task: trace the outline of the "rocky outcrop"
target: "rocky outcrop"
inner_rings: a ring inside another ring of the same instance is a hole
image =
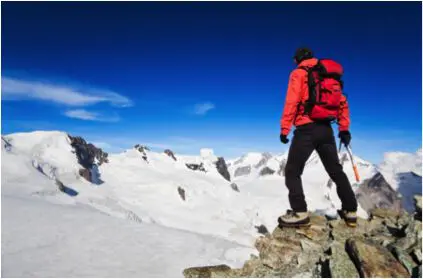
[[[227,273],[231,271],[230,267],[226,265],[216,265],[218,266],[201,267],[197,267],[185,269],[183,273],[185,277],[190,278],[215,278],[224,277]]]
[[[399,212],[387,209],[377,211],[368,219],[358,218],[358,226],[354,228],[347,227],[341,219],[330,219],[315,214],[311,215],[311,226],[307,228],[276,228],[272,233],[262,230],[264,236],[260,236],[255,242],[255,246],[259,253],[259,257],[252,255],[241,268],[231,268],[227,266],[196,267],[186,269],[183,273],[185,277],[309,277],[320,278],[333,277],[337,278],[380,277],[403,277],[418,276],[421,272],[421,257],[422,223],[416,217],[416,213],[410,214],[404,211]]]
[[[262,158],[254,167],[257,169],[265,165],[269,160],[270,158],[271,160],[272,156],[270,153],[262,153]]]
[[[276,172],[272,169],[268,167],[264,167],[260,172],[260,176],[262,176],[271,175],[275,173]]]
[[[91,168],[93,164],[101,165],[104,163],[108,163],[108,153],[105,152],[100,148],[95,147],[92,143],[88,143],[81,137],[73,137],[70,135],[68,135],[69,139],[70,139],[71,145],[74,149],[78,159],[78,162],[85,168]]]
[[[133,147],[136,149],[140,152],[143,153],[146,151],[150,151],[150,147],[149,149],[148,147],[144,145],[137,144]]]
[[[179,185],[178,189],[178,193],[182,200],[185,201],[186,196],[185,195],[185,190],[181,187]]]
[[[173,151],[169,149],[165,149],[167,150],[163,150],[165,151],[163,152],[175,161],[177,161],[176,157],[175,156]]]
[[[377,173],[370,179],[363,182],[357,190],[356,193],[357,199],[362,208],[368,212],[375,208],[388,208],[394,211],[400,212],[402,208],[402,203],[401,198],[396,191],[392,189],[381,173]]]
[[[218,171],[222,176],[223,177],[228,181],[230,181],[230,174],[228,170],[228,168],[225,161],[223,157],[219,157],[215,164]]]
[[[263,225],[257,226],[254,227],[256,228],[258,233],[265,235],[269,234],[269,232],[266,226],[262,224]]]
[[[236,177],[240,176],[249,175],[251,172],[251,166],[242,166],[244,167],[240,167],[235,170],[234,176]]]
[[[83,177],[88,181],[95,184],[101,184],[100,174],[97,167],[104,163],[108,163],[108,153],[105,152],[100,148],[95,147],[92,143],[88,143],[81,137],[75,137],[68,135],[70,143],[73,148],[78,160],[78,162],[83,168],[79,170],[79,174]]]
[[[59,190],[64,193],[68,195],[73,197],[78,195],[78,192],[71,188],[66,186],[60,181],[57,179],[56,178],[55,182],[58,187]]]
[[[231,183],[230,185],[233,190],[237,192],[241,192],[240,191],[236,183]]]
[[[204,164],[202,163],[198,164],[186,164],[186,166],[190,169],[195,171],[199,171],[206,172],[206,169],[204,168]]]
[[[1,139],[2,137],[2,149],[6,150],[7,151],[11,151],[12,146],[6,138],[2,136]]]
[[[418,195],[415,195],[413,199],[414,200],[414,204],[416,209],[416,218],[421,220],[422,218],[422,196]]]
[[[148,163],[148,159],[146,151],[150,151],[150,149],[146,146],[138,144],[134,146],[135,149],[142,154],[142,159],[146,162]]]
[[[401,277],[410,277],[410,275],[401,263],[397,261],[390,251],[388,249],[377,244],[368,239],[361,239],[358,237],[354,237],[347,240],[346,244],[347,250],[358,270],[361,277],[380,277],[384,278]]]

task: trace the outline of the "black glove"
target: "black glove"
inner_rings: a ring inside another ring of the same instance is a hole
[[[283,144],[287,144],[289,141],[289,140],[286,135],[280,134],[280,140]]]
[[[341,140],[341,144],[342,143],[345,145],[349,145],[351,141],[351,133],[348,131],[342,131],[340,132],[339,132],[338,136]]]

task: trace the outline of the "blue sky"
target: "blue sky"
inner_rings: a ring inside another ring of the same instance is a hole
[[[310,46],[319,57],[330,57],[342,63],[345,69],[345,88],[351,107],[352,146],[356,154],[375,163],[381,161],[385,151],[415,151],[421,147],[422,107],[422,10],[420,2],[355,2],[321,3],[299,2],[171,3],[115,2],[2,3],[2,134],[36,130],[61,130],[80,135],[112,152],[120,151],[141,142],[159,150],[168,147],[179,153],[197,154],[201,147],[215,148],[215,154],[233,157],[252,151],[284,152],[289,146],[279,143],[279,121],[285,97],[289,73],[294,67],[291,57],[298,46]]]

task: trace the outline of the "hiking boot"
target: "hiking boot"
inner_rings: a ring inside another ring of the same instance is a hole
[[[356,227],[357,225],[357,215],[356,211],[352,211],[340,210],[338,212],[340,216],[345,222],[347,226],[352,227]]]
[[[291,210],[287,210],[287,212],[285,215],[281,216],[278,218],[279,226],[284,227],[309,227],[310,225],[310,219],[308,213],[309,212],[296,212]]]

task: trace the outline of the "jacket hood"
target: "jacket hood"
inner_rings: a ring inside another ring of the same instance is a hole
[[[297,66],[300,67],[311,67],[315,66],[318,62],[318,59],[316,58],[311,58],[309,59],[304,60]]]

